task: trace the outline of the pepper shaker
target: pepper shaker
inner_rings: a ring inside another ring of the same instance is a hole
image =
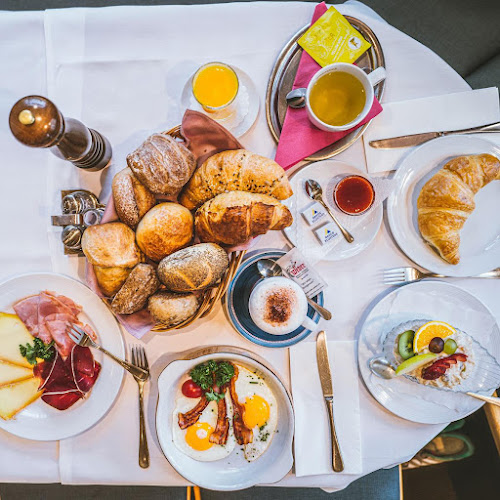
[[[16,139],[27,146],[34,147],[48,148],[58,157],[72,162],[75,166],[90,171],[97,171],[103,169],[109,164],[112,154],[112,149],[108,140],[98,132],[87,127],[78,120],[71,118],[65,118],[54,104],[45,97],[33,95],[24,97],[15,103],[11,110],[9,118],[9,126]]]

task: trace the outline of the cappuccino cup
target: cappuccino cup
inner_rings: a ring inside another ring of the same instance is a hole
[[[309,330],[314,330],[317,324],[307,316],[308,308],[307,298],[300,285],[285,277],[273,277],[265,279],[257,284],[252,291],[249,300],[249,310],[251,318],[260,329],[270,334],[277,335],[284,335],[294,331],[301,326]]]

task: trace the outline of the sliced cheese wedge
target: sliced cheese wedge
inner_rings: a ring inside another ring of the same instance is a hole
[[[4,386],[0,388],[0,419],[9,420],[27,406],[33,402],[42,395],[42,391],[38,391],[40,380],[36,377],[31,378],[14,384]]]
[[[34,339],[20,319],[17,315],[0,312],[0,360],[30,368],[31,366],[24,357],[20,354],[19,346],[28,343],[32,344]]]
[[[0,387],[18,382],[33,377],[33,369],[24,367],[0,360]]]

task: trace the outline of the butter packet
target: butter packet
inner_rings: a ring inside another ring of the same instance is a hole
[[[333,63],[341,62],[352,63],[358,59],[365,52],[372,46],[363,37],[334,7],[330,7],[325,14],[318,19],[302,36],[297,42],[315,61],[323,67]]]

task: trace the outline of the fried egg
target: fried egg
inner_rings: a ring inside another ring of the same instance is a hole
[[[196,423],[185,429],[180,428],[178,422],[178,414],[187,412],[196,406],[200,398],[188,398],[182,395],[180,389],[173,414],[173,440],[175,445],[181,452],[195,460],[204,462],[220,460],[228,456],[232,452],[235,447],[235,440],[232,428],[232,425],[230,425],[227,441],[225,445],[220,445],[209,442],[210,436],[215,430],[217,423],[217,402],[211,401],[203,411]],[[226,392],[227,417],[232,420],[232,407],[229,394]]]
[[[269,446],[276,431],[278,416],[278,409],[276,399],[273,393],[262,376],[258,371],[252,371],[240,365],[237,365],[239,373],[238,377],[235,383],[235,389],[238,396],[239,403],[243,405],[245,409],[243,417],[245,425],[253,431],[253,442],[244,446],[244,452],[245,458],[249,461],[253,461],[260,457],[266,450]]]

